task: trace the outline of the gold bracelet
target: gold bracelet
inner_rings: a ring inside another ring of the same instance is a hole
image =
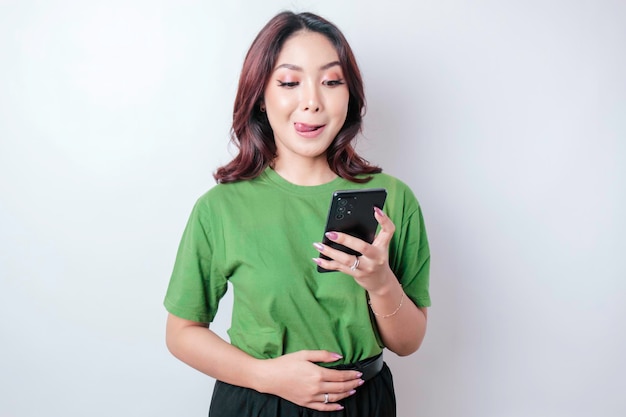
[[[403,290],[400,302],[397,308],[391,313],[386,315],[382,315],[375,312],[372,306],[371,301],[372,300],[368,299],[368,303],[373,314],[378,317],[385,319],[393,316],[399,311],[402,306],[405,293]]]

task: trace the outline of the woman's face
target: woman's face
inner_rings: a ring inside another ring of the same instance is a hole
[[[290,161],[303,162],[303,159],[325,159],[325,152],[345,122],[348,108],[349,93],[335,48],[325,36],[315,32],[300,31],[286,41],[279,55],[273,72],[265,89],[263,105],[266,109],[268,119],[274,134],[278,158],[282,163]]]

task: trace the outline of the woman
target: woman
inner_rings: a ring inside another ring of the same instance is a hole
[[[421,210],[409,187],[357,156],[352,144],[361,127],[364,99],[361,77],[349,44],[333,24],[314,14],[283,12],[271,19],[258,35],[245,58],[234,107],[233,140],[240,151],[233,161],[215,171],[218,184],[196,202],[183,236],[164,303],[168,311],[167,346],[182,361],[217,380],[209,416],[286,416],[305,415],[394,416],[396,408],[391,374],[381,355],[384,346],[402,357],[418,350],[426,329],[426,307],[430,305],[428,288],[429,252]],[[362,253],[359,258],[320,244],[331,194],[337,189],[387,188],[388,196],[384,212],[376,208],[372,213],[381,227],[372,245],[343,233],[329,232],[327,238]],[[208,328],[230,281],[235,292],[229,344]],[[336,272],[320,274],[317,265]]]

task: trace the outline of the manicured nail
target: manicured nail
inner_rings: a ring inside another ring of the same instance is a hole
[[[320,243],[316,242],[317,243],[313,243],[313,245],[318,251],[322,252],[324,249],[324,245]]]
[[[339,359],[343,358],[343,356],[337,353],[331,353],[331,356],[337,359]]]
[[[325,233],[325,236],[331,240],[336,240],[338,238],[338,234],[335,232],[329,232]]]
[[[361,378],[362,375],[364,375],[360,372],[359,371],[356,375],[356,378]]]
[[[321,259],[317,258],[312,258],[312,259],[317,265],[321,265]]]
[[[351,390],[349,393],[349,395],[354,395],[356,392],[356,390]]]
[[[336,411],[339,411],[344,409],[344,407],[340,405],[338,405],[336,409]]]
[[[358,384],[359,384],[360,387],[362,385],[366,382],[364,380],[360,380]]]
[[[378,215],[383,216],[384,216],[384,212],[379,208],[375,206],[374,205],[374,210]]]

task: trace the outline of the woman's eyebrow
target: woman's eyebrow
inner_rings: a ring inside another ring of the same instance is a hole
[[[303,68],[297,65],[285,63],[283,64],[279,65],[274,69],[277,70],[281,68],[285,68],[291,70],[302,72]],[[326,70],[332,67],[336,66],[340,66],[342,64],[338,61],[332,61],[320,67],[320,70]]]
[[[341,63],[338,61],[333,61],[320,67],[321,70],[325,70],[335,66],[341,66]]]

